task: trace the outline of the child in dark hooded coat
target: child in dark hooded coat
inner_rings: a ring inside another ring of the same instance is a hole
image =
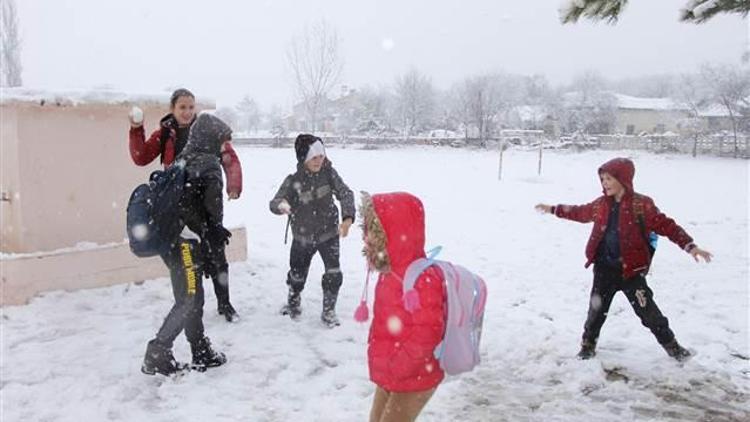
[[[167,375],[178,372],[187,366],[176,361],[172,353],[173,342],[183,329],[191,348],[193,365],[201,369],[218,366],[226,362],[225,355],[214,350],[205,334],[202,320],[204,300],[202,281],[203,274],[215,274],[226,283],[228,268],[224,250],[231,233],[222,226],[223,210],[221,153],[224,145],[230,139],[231,129],[217,117],[206,113],[199,115],[191,127],[187,145],[177,158],[173,165],[184,166],[186,183],[179,205],[179,217],[185,228],[182,234],[161,257],[170,270],[175,303],[163,323],[155,338],[149,342],[141,371],[147,374],[161,373]]]
[[[335,313],[335,307],[339,290],[343,280],[339,259],[340,254],[339,237],[345,237],[355,218],[355,211],[353,193],[343,181],[326,156],[324,147],[321,139],[309,134],[300,134],[295,141],[295,151],[297,159],[297,171],[287,176],[276,194],[269,204],[271,212],[279,215],[288,214],[293,235],[293,240],[290,252],[290,267],[286,282],[289,287],[287,303],[282,309],[282,314],[287,315],[296,320],[301,313],[301,293],[304,288],[312,258],[317,252],[321,255],[326,271],[321,278],[324,296],[321,320],[330,327],[339,325],[339,321]],[[334,195],[341,205],[342,220],[339,225],[339,212],[334,201]]]

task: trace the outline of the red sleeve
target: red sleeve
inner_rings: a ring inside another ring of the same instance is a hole
[[[680,226],[672,219],[658,209],[651,198],[644,197],[644,208],[645,222],[647,230],[655,232],[659,235],[667,237],[671,241],[676,244],[681,248],[684,249],[693,242],[692,237]]]
[[[588,223],[594,221],[594,213],[595,205],[598,199],[590,203],[583,205],[556,205],[555,208],[554,213],[557,217],[571,220],[583,223]]]
[[[243,185],[241,164],[239,159],[231,144],[226,142],[224,151],[222,153],[222,166],[226,175],[227,183],[226,189],[228,194],[235,193],[239,196],[242,191]]]
[[[131,127],[129,133],[129,149],[131,157],[134,163],[139,166],[146,166],[161,154],[160,138],[161,129],[158,129],[152,133],[148,140],[145,140],[145,135],[144,126],[138,127]]]

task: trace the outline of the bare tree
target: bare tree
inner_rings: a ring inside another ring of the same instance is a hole
[[[469,137],[469,131],[472,124],[472,117],[470,103],[469,93],[466,87],[466,80],[462,83],[455,84],[450,90],[449,95],[451,106],[450,112],[453,119],[459,123],[459,127],[462,127],[464,131],[464,137],[467,141]]]
[[[560,16],[563,23],[576,23],[582,16],[591,20],[605,20],[609,23],[616,23],[629,0],[565,0],[560,9]],[[679,19],[684,22],[702,23],[721,13],[735,13],[746,17],[750,9],[750,2],[742,0],[686,0],[685,6],[679,12]]]
[[[611,133],[616,119],[616,98],[606,90],[607,82],[596,72],[587,71],[575,77],[570,89],[572,91],[565,95],[565,122],[568,132],[580,131],[588,134],[596,133],[600,134]]]
[[[679,83],[676,86],[676,99],[679,104],[686,108],[688,116],[682,123],[683,131],[693,139],[692,157],[697,157],[697,148],[699,137],[703,133],[704,129],[700,116],[700,112],[708,103],[708,95],[705,89],[705,85],[700,82],[699,78],[691,74],[685,74],[680,77]]]
[[[298,95],[304,104],[311,126],[311,130],[315,131],[322,107],[330,92],[340,79],[343,67],[343,60],[340,54],[340,40],[335,29],[325,21],[321,20],[306,28],[299,34],[292,39],[287,51],[287,61],[293,77],[294,85]]]
[[[238,121],[238,115],[236,111],[232,108],[228,107],[221,107],[216,110],[215,115],[221,119],[234,130],[236,130]]]
[[[739,153],[739,148],[737,136],[738,125],[742,115],[740,110],[750,94],[750,73],[747,69],[729,65],[711,65],[707,64],[702,67],[701,72],[704,80],[710,88],[712,98],[726,108],[730,118],[733,130],[734,144],[734,156],[737,157]]]
[[[402,125],[405,137],[410,136],[420,130],[425,128],[429,125],[434,109],[435,91],[429,78],[415,69],[412,69],[405,74],[397,78],[395,85],[396,99],[397,109],[401,117]]]
[[[245,129],[248,131],[257,131],[261,118],[261,111],[256,101],[252,98],[246,95],[237,105],[236,108],[239,114],[240,127]]]
[[[0,0],[0,66],[2,69],[0,76],[0,86],[18,87],[22,85],[21,47],[20,32],[16,7],[15,0]]]

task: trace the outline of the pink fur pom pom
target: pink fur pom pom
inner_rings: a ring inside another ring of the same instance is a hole
[[[406,291],[403,298],[404,306],[407,311],[412,312],[421,308],[419,296],[417,291],[413,289]]]
[[[359,306],[355,309],[354,317],[355,321],[362,323],[366,322],[369,318],[369,310],[367,305],[366,300],[362,300]]]

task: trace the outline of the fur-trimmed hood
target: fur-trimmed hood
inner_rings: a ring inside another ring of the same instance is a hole
[[[425,230],[424,207],[418,198],[408,193],[399,192],[370,195],[363,191],[360,211],[365,244],[363,252],[372,267],[383,274],[392,271],[402,275],[408,265],[416,259],[424,257]]]

